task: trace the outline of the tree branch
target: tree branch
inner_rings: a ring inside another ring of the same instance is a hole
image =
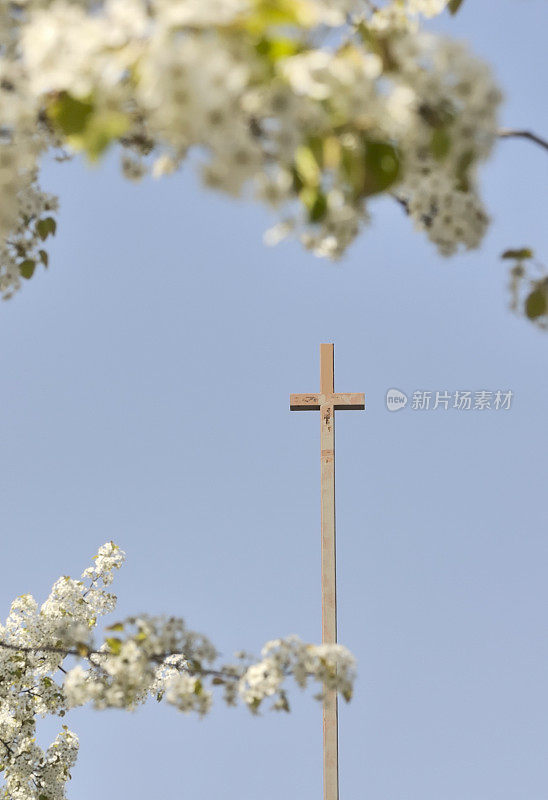
[[[1,739],[0,738],[0,743],[3,745],[7,752],[11,755],[13,755],[13,751],[8,744]]]
[[[516,129],[502,129],[498,131],[498,138],[522,138],[527,139],[547,150],[548,150],[548,141],[539,136],[532,131]]]
[[[0,648],[4,648],[16,651],[27,653],[37,654],[45,652],[61,654],[65,657],[70,655],[84,657],[88,659],[92,665],[101,669],[101,666],[91,659],[92,656],[98,656],[102,657],[114,655],[106,651],[89,649],[85,645],[81,650],[77,649],[59,647],[48,645],[43,645],[39,647],[31,647],[22,645],[18,645],[0,641]],[[220,677],[226,679],[238,680],[241,677],[225,669],[216,670],[203,667],[197,668],[191,664],[184,668],[189,674],[193,675],[197,674],[205,676]],[[149,655],[150,661],[159,665],[163,665],[166,659],[173,656],[181,656],[186,658],[185,653],[177,651],[171,651],[162,653],[154,653]],[[63,668],[59,667],[66,674],[68,673]]]

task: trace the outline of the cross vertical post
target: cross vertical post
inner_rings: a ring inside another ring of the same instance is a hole
[[[336,553],[335,514],[335,410],[365,409],[365,398],[363,394],[343,394],[334,392],[334,344],[320,344],[320,393],[308,395],[290,395],[290,410],[319,410],[321,427],[321,559],[322,605],[322,643],[333,644],[337,642]],[[323,708],[323,754],[324,800],[338,800],[338,704],[336,691],[330,690],[325,693]]]
[[[326,399],[334,394],[334,348],[332,344],[321,344],[320,349],[320,394],[324,395],[326,401],[320,404],[321,438],[321,565],[322,587],[322,642],[326,644],[337,643],[336,553],[335,506],[335,432],[334,405]],[[326,693],[323,706],[324,800],[338,800],[338,700],[336,691],[331,690]]]

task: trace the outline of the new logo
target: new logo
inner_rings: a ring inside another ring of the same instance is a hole
[[[408,397],[404,393],[397,389],[392,388],[387,391],[386,398],[386,406],[389,411],[396,411],[400,410],[404,408],[408,401]]]

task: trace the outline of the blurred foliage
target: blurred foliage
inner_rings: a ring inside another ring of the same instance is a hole
[[[548,329],[548,273],[545,268],[540,262],[534,261],[534,253],[532,249],[527,247],[508,249],[501,254],[502,259],[514,262],[510,270],[510,282],[509,287],[511,295],[510,307],[513,312],[526,318],[542,329]]]

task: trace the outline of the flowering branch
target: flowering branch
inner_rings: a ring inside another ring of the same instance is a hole
[[[204,677],[211,677],[231,681],[240,681],[243,673],[247,667],[242,670],[241,666],[235,673],[234,667],[226,667],[218,669],[205,668],[196,662],[188,661],[187,656],[183,651],[171,651],[148,655],[153,664],[165,666],[173,663],[177,668],[191,675],[198,675]],[[64,659],[69,656],[84,657],[89,660],[92,666],[101,666],[96,662],[92,660],[90,656],[100,656],[111,655],[115,658],[120,658],[120,652],[116,644],[113,651],[108,648],[92,650],[83,645],[70,649],[48,645],[41,645],[34,647],[23,646],[0,641],[0,648],[8,649],[17,652],[30,653],[37,656],[44,652],[60,654]],[[315,677],[315,672],[308,668],[305,672],[307,678]],[[283,670],[283,677],[290,677],[292,673],[287,668]],[[66,675],[70,674],[58,664],[58,668]],[[31,692],[30,687],[20,691]]]
[[[477,168],[490,154],[497,137],[497,115],[502,96],[487,66],[459,43],[421,29],[421,19],[459,6],[446,0],[390,0],[381,7],[361,0],[204,0],[200,3],[170,0],[100,0],[93,2],[29,0],[7,4],[0,26],[0,189],[0,294],[9,298],[41,265],[48,266],[47,239],[55,234],[58,199],[42,191],[37,182],[39,160],[46,151],[80,153],[95,162],[114,144],[120,148],[123,174],[135,182],[150,172],[156,178],[179,169],[191,152],[200,153],[203,185],[233,196],[248,195],[269,206],[281,220],[265,237],[272,244],[291,233],[318,256],[339,259],[370,221],[370,199],[385,192],[398,195],[416,229],[426,235],[444,256],[479,246],[490,221],[478,192]]]
[[[6,797],[20,796],[21,786],[31,800],[41,800],[45,797],[61,800],[77,753],[78,739],[66,726],[45,753],[35,742],[36,714],[64,716],[71,708],[90,702],[97,709],[111,708],[132,709],[151,696],[175,706],[179,711],[206,714],[211,707],[215,690],[220,690],[227,705],[235,705],[239,699],[255,714],[267,698],[273,700],[273,709],[290,711],[284,682],[291,676],[302,689],[311,680],[320,684],[319,700],[327,690],[338,691],[347,701],[351,698],[355,674],[355,660],[342,645],[311,645],[293,636],[267,642],[258,661],[245,653],[236,654],[234,663],[217,664],[218,653],[207,637],[188,629],[182,619],[145,616],[132,617],[106,627],[104,642],[98,647],[91,636],[99,617],[114,610],[116,597],[105,590],[126,556],[112,541],[100,548],[92,566],[83,572],[80,581],[65,576],[55,582],[50,595],[40,608],[32,596],[25,594],[14,601],[4,627],[0,625],[0,742],[7,752],[0,762],[6,780]],[[60,664],[68,655],[87,662],[66,669]],[[64,681],[58,684],[53,677],[61,669]]]

